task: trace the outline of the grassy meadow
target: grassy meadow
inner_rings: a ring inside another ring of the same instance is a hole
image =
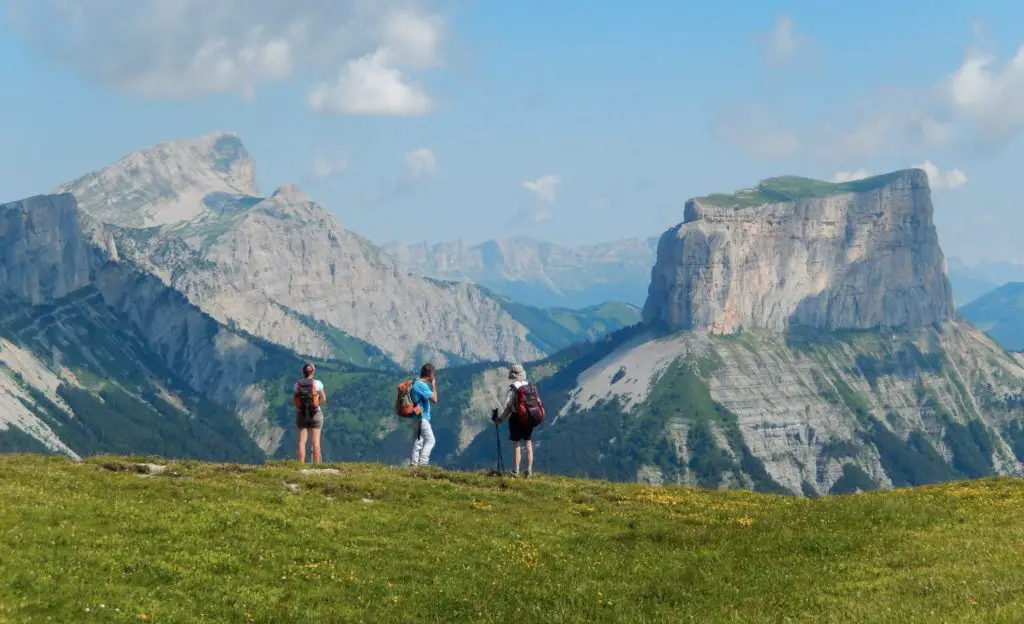
[[[170,461],[165,472],[147,476],[133,470],[134,462],[164,463],[157,458],[94,457],[78,464],[58,456],[0,455],[0,622],[946,622],[1018,622],[1024,620],[1024,483],[1006,477],[818,499],[534,476],[528,480],[371,464],[335,464],[336,474],[303,474],[295,461],[257,466]]]

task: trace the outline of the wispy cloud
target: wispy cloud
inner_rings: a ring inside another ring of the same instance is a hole
[[[812,39],[797,32],[796,25],[793,19],[789,15],[781,14],[776,17],[770,32],[755,34],[755,39],[761,44],[764,58],[770,65],[784,65],[798,59],[801,53],[809,48]]]
[[[943,78],[926,87],[890,87],[865,91],[842,108],[825,110],[798,123],[785,124],[779,112],[768,110],[767,105],[727,110],[720,114],[716,125],[719,137],[753,157],[766,160],[780,160],[799,154],[812,158],[839,161],[864,158],[883,153],[911,158],[936,148],[959,145],[993,150],[1002,148],[1024,131],[1024,48],[1021,44],[1013,57],[1002,61],[974,46],[966,53],[960,65]],[[801,43],[791,19],[780,16],[770,35],[760,34],[766,58],[779,62],[791,57],[807,44]]]
[[[322,155],[317,155],[314,159],[312,165],[312,173],[314,178],[318,180],[323,180],[344,172],[348,167],[348,159],[344,157],[332,160]]]
[[[550,204],[556,201],[558,187],[561,182],[560,176],[553,174],[546,174],[536,179],[523,182],[523,187],[532,192],[538,200]]]
[[[867,171],[863,169],[858,169],[854,171],[840,171],[835,173],[830,179],[830,182],[839,183],[863,179],[871,176],[871,174]]]
[[[914,168],[923,169],[928,175],[930,187],[934,189],[958,189],[968,182],[966,175],[961,170],[956,168],[943,172],[939,168],[939,167],[930,161],[926,161],[923,163],[914,165]]]
[[[422,147],[407,152],[405,157],[407,174],[413,179],[436,176],[440,171],[436,156],[430,148]]]

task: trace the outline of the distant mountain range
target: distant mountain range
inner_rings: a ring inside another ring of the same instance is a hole
[[[384,249],[409,270],[441,279],[473,282],[525,304],[540,307],[584,308],[610,301],[624,302],[640,307],[644,305],[657,249],[657,237],[623,239],[604,243],[574,247],[565,247],[525,237],[509,237],[470,246],[458,241],[452,242],[406,244],[399,241],[384,245]]]
[[[1009,282],[961,307],[958,311],[976,327],[986,333],[1006,349],[1024,352],[1024,282]]]
[[[957,257],[949,257],[947,261],[948,274],[954,293],[954,302],[958,307],[963,306],[1007,283],[1024,281],[1024,265],[1006,261],[994,261],[986,260],[973,265],[969,265]]]

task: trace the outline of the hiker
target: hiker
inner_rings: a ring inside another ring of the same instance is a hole
[[[421,367],[420,377],[413,382],[410,393],[413,404],[418,408],[417,413],[413,416],[414,442],[411,460],[411,466],[424,466],[428,464],[430,454],[434,446],[435,442],[431,424],[431,413],[430,404],[437,402],[436,376],[434,366],[428,362]]]
[[[535,387],[528,383],[524,367],[520,364],[514,364],[509,368],[508,379],[512,382],[509,387],[504,407],[499,414],[496,408],[492,413],[492,419],[496,426],[508,418],[510,439],[513,443],[513,467],[512,476],[518,476],[521,459],[521,446],[525,440],[527,464],[524,476],[528,478],[531,474],[533,462],[532,433],[535,427],[543,421],[544,415],[543,405]]]
[[[323,423],[323,414],[321,406],[327,399],[323,383],[314,378],[315,368],[312,363],[306,362],[302,369],[303,378],[296,382],[293,391],[293,403],[296,408],[297,446],[297,455],[300,463],[305,463],[305,448],[308,434],[311,439],[312,453],[312,463],[321,464],[320,434]]]

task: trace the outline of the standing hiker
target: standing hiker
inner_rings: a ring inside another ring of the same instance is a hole
[[[503,420],[508,419],[509,425],[510,439],[513,443],[513,476],[518,476],[521,457],[521,445],[524,440],[526,445],[527,465],[525,474],[527,478],[531,475],[533,462],[532,431],[544,420],[544,406],[535,387],[527,382],[524,366],[520,364],[514,364],[509,368],[508,379],[512,381],[509,387],[504,407],[499,414],[496,408],[492,414],[492,419],[497,427]]]
[[[296,382],[293,391],[293,403],[296,408],[297,446],[297,455],[300,463],[305,463],[305,448],[308,434],[311,439],[312,453],[312,463],[321,464],[320,434],[323,423],[323,414],[321,406],[327,399],[323,383],[314,378],[315,368],[313,364],[306,362],[302,369],[303,378]]]
[[[424,466],[428,464],[430,455],[435,443],[431,422],[431,403],[437,403],[436,375],[434,367],[430,362],[421,366],[420,377],[413,382],[410,391],[411,399],[414,405],[419,408],[419,413],[413,416],[414,442],[411,460],[411,466]]]

